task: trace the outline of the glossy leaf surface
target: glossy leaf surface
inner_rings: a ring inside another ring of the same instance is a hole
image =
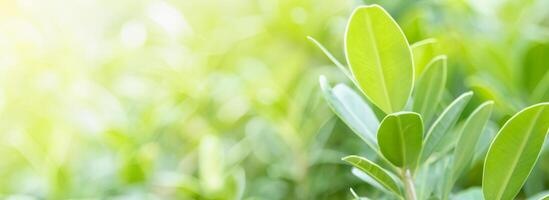
[[[381,123],[378,132],[378,141],[381,153],[392,163],[396,166],[411,168],[416,164],[422,146],[423,124],[421,117],[419,114],[411,112],[399,112],[393,114],[387,115]]]
[[[540,103],[522,110],[506,122],[496,136],[489,149],[485,161],[483,179],[483,191],[484,195],[487,200],[502,200],[513,199],[518,193],[529,175],[537,160],[546,137],[549,130],[549,103]]]
[[[377,5],[363,6],[355,9],[348,23],[346,32],[345,45],[346,56],[352,72],[354,76],[359,84],[361,89],[373,103],[386,113],[391,113],[399,111],[403,109],[407,102],[413,87],[413,66],[411,52],[408,42],[401,29],[392,18],[384,9]]]

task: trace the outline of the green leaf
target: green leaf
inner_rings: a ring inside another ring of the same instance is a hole
[[[452,200],[484,200],[482,192],[482,189],[479,187],[474,187],[460,192],[453,196]]]
[[[524,194],[527,196],[531,196],[536,194],[544,190],[545,186],[544,187],[545,177],[545,173],[541,170],[543,170],[541,166],[543,165],[543,162],[537,162],[535,166],[533,168],[523,187]]]
[[[549,103],[540,103],[527,108],[519,112],[506,122],[499,132],[489,148],[485,161],[483,179],[483,192],[487,200],[503,200],[512,199],[517,195],[530,173],[539,156],[542,146],[549,131]]]
[[[421,114],[426,124],[430,124],[431,120],[435,114],[437,107],[438,103],[441,99],[445,88],[446,82],[447,71],[446,56],[439,56],[430,61],[424,72],[417,81],[415,87],[414,96],[413,111],[417,112]]]
[[[440,194],[441,183],[446,176],[446,169],[449,163],[449,159],[444,158],[434,162],[430,162],[423,165],[419,168],[415,177],[415,182],[416,190],[418,197],[417,199],[430,199],[430,197],[436,197]]]
[[[354,198],[354,200],[370,200],[369,198],[365,197],[361,197],[351,188],[350,187],[350,191],[352,195]]]
[[[435,56],[436,54],[435,49],[435,45],[437,41],[435,39],[429,38],[415,43],[410,46],[413,56],[414,68],[415,76],[418,77],[422,74],[424,70]]]
[[[367,183],[376,189],[384,193],[389,194],[394,194],[388,190],[378,182],[371,177],[367,174],[359,169],[355,167],[354,166],[351,172],[354,175],[363,181]]]
[[[547,62],[546,57],[549,53],[549,43],[535,43],[526,50],[523,61],[522,66],[522,71],[521,75],[522,75],[523,84],[528,91],[535,91],[535,87],[536,89],[540,83],[544,78],[544,76],[548,76],[549,72],[549,68],[547,66]]]
[[[474,156],[475,150],[480,137],[483,132],[486,125],[490,118],[492,111],[494,103],[491,101],[482,104],[475,109],[469,116],[465,122],[462,129],[455,149],[451,166],[453,166],[452,173],[452,182],[455,182],[456,180],[466,168],[470,163]]]
[[[419,114],[412,112],[399,112],[397,113],[387,115],[383,120],[380,125],[377,136],[380,149],[382,154],[394,165],[400,167],[406,167],[412,170],[417,162],[420,151],[421,153],[423,130],[423,122]]]
[[[472,92],[466,92],[454,100],[443,112],[440,116],[433,124],[427,133],[423,149],[421,156],[421,161],[427,160],[432,153],[444,148],[441,144],[443,143],[445,136],[446,138],[451,129],[455,124],[458,119],[461,113],[471,98],[473,94]]]
[[[541,192],[526,199],[529,200],[545,200],[549,199],[549,191],[545,191]]]
[[[345,46],[346,56],[352,72],[365,95],[377,106],[386,113],[391,113],[402,110],[405,106],[410,95],[413,85],[413,67],[411,51],[405,36],[397,24],[385,10],[376,4],[369,6],[363,6],[355,9],[348,23],[346,33]]]
[[[443,197],[446,197],[451,191],[454,184],[463,172],[469,166],[475,155],[475,150],[480,137],[484,131],[486,125],[490,118],[494,103],[490,101],[484,103],[479,106],[472,112],[464,123],[462,127],[459,128],[457,143],[456,147],[454,151],[450,167],[448,170],[449,176],[444,183],[443,193]]]
[[[388,172],[376,164],[364,158],[357,156],[351,155],[341,159],[345,161],[364,172],[383,186],[383,187],[399,196],[401,196],[399,187],[394,179],[390,176]]]
[[[327,57],[344,73],[353,83],[357,85],[357,87],[359,86],[356,82],[356,81],[347,67],[346,67],[340,62],[319,42],[313,38],[309,36],[307,38],[320,48]]]
[[[532,93],[532,101],[537,102],[544,100],[549,100],[549,70],[548,70],[538,84]]]
[[[373,149],[377,151],[377,144],[376,133],[379,126],[379,121],[372,110],[367,103],[363,100],[361,96],[355,92],[350,88],[343,84],[339,84],[332,89],[324,76],[321,76],[319,80],[324,97],[332,109],[353,131],[356,134],[369,146]]]

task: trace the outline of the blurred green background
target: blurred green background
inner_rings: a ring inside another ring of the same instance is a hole
[[[377,3],[386,8],[402,27],[411,43],[430,38],[437,39],[430,51],[449,56],[449,75],[448,98],[467,90],[475,90],[477,102],[488,99],[495,100],[497,108],[492,126],[497,128],[509,116],[528,105],[549,99],[549,0],[418,0],[414,1],[286,0],[119,0],[115,1],[103,0],[0,0],[0,198],[6,199],[351,199],[350,186],[361,192],[372,189],[350,173],[350,168],[339,161],[346,154],[368,154],[367,148],[329,109],[319,93],[318,76],[324,74],[333,82],[349,82],[305,36],[312,36],[327,46],[339,59],[343,60],[343,38],[347,17],[356,6]],[[549,154],[544,153],[523,193],[535,193],[549,188]],[[480,184],[479,163],[460,184],[464,187]]]

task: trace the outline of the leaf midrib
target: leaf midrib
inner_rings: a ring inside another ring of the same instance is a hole
[[[365,15],[367,28],[368,32],[369,35],[372,40],[371,42],[373,46],[374,53],[376,60],[376,68],[378,68],[378,70],[381,80],[381,84],[382,84],[385,101],[389,107],[389,112],[393,112],[393,107],[391,103],[387,89],[385,77],[381,61],[381,57],[380,59],[379,54],[378,46],[376,38],[375,33],[373,33],[373,29],[371,20],[370,16],[367,12]]]
[[[405,166],[406,166],[407,162],[406,148],[407,148],[405,141],[404,142],[404,137],[403,132],[406,131],[402,128],[402,124],[400,118],[396,118],[397,126],[399,130],[399,139],[402,146],[401,150],[402,158],[402,165]]]
[[[512,175],[520,159],[520,155],[522,155],[523,150],[527,143],[529,138],[530,138],[532,133],[531,133],[540,115],[544,109],[545,108],[543,108],[538,111],[537,112],[534,119],[529,122],[531,122],[529,125],[527,133],[527,137],[520,143],[520,150],[516,152],[521,152],[515,156],[512,162],[510,173],[506,174],[503,184],[504,184],[498,192],[496,196],[497,198],[495,199],[500,199],[508,185]]]

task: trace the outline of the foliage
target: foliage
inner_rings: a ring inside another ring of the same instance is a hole
[[[345,38],[347,60],[350,66],[353,81],[371,103],[386,113],[380,125],[366,123],[372,118],[365,118],[345,121],[351,126],[370,126],[369,130],[377,130],[377,141],[367,141],[369,145],[378,143],[372,148],[377,154],[372,157],[348,156],[343,159],[363,172],[359,177],[369,176],[372,180],[383,186],[382,190],[391,192],[393,197],[412,200],[419,199],[437,199],[462,198],[460,193],[452,193],[454,184],[469,165],[474,153],[471,149],[476,147],[486,125],[490,119],[493,102],[485,102],[468,115],[463,113],[474,92],[463,93],[445,108],[433,123],[427,123],[428,131],[423,132],[422,114],[431,117],[433,110],[426,112],[425,104],[439,105],[446,78],[446,56],[436,56],[425,66],[419,67],[422,71],[414,89],[415,93],[409,101],[408,88],[414,85],[408,80],[414,80],[413,63],[426,63],[410,60],[411,48],[399,27],[385,10],[377,5],[356,8],[350,17]],[[469,198],[493,200],[514,199],[522,187],[540,155],[543,143],[549,132],[549,103],[541,103],[524,109],[509,119],[496,135],[488,150],[485,161],[482,188],[484,195],[479,195],[478,190]],[[323,77],[320,82],[324,87],[325,99],[331,104],[334,111],[344,120],[350,118],[337,107],[350,107],[350,105],[370,106],[356,97],[345,100],[330,97],[331,89],[325,89],[326,81]],[[372,109],[355,107],[354,113]],[[467,119],[457,127],[461,114]],[[363,113],[352,116],[366,116],[371,114]],[[414,46],[418,47],[429,43],[423,42]],[[443,173],[431,173],[436,169]],[[407,102],[413,102],[408,104],[412,107],[404,107]],[[421,113],[409,112],[419,110]],[[377,166],[374,161],[381,162]],[[347,73],[344,67],[339,67]],[[425,190],[421,188],[435,188]]]

